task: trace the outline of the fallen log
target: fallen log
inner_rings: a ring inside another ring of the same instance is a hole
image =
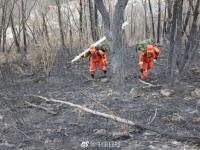
[[[189,142],[195,144],[200,145],[200,137],[196,136],[187,136],[181,135],[174,133],[164,132],[158,129],[145,125],[141,124],[137,124],[130,120],[129,120],[116,116],[104,113],[89,109],[83,106],[79,105],[73,103],[60,100],[58,100],[51,98],[49,99],[45,97],[38,95],[28,95],[30,96],[37,97],[42,99],[46,101],[49,101],[58,103],[65,104],[72,107],[76,108],[80,108],[79,109],[92,114],[95,115],[99,116],[116,121],[120,123],[123,123],[132,126],[141,130],[149,130],[157,133],[163,136],[173,139],[177,141],[184,142]]]

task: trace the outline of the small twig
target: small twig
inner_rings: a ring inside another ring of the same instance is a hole
[[[148,85],[141,88],[145,89],[144,88],[157,87],[163,87],[160,85],[154,85],[150,83],[144,81],[140,79],[139,78],[139,82],[145,84],[143,85]]]
[[[153,84],[146,82],[140,79],[139,78],[139,82],[140,82],[144,84],[149,86],[153,86]]]
[[[54,115],[58,114],[54,111],[52,111],[42,106],[33,104],[34,103],[30,103],[26,101],[24,102],[29,106],[43,110],[44,110],[49,113]],[[43,96],[42,98],[44,98]],[[40,96],[40,98],[41,98],[41,97]]]
[[[28,136],[28,135],[18,128],[13,125],[10,126],[14,128],[15,128],[15,129],[25,136],[27,139],[32,140],[32,138]]]
[[[156,107],[154,115],[150,122],[148,122],[148,126],[149,125],[155,120],[157,113],[157,109]]]

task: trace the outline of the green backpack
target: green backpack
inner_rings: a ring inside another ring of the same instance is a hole
[[[154,44],[155,42],[155,40],[151,39],[147,39],[143,41],[142,41],[138,44],[136,46],[136,52],[141,51],[145,51],[146,50],[146,46],[149,44]]]
[[[100,44],[96,46],[97,51],[98,50],[102,50],[103,52],[107,52],[107,45],[105,44]]]

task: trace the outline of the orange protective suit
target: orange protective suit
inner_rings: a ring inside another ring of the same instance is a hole
[[[95,46],[93,45],[91,45],[90,48],[89,52],[84,55],[84,57],[88,57],[88,56],[90,57],[89,61],[90,67],[90,71],[91,77],[95,78],[94,77],[95,72],[96,68],[96,65],[98,65],[98,68],[106,74],[106,66],[108,62],[107,63],[107,58],[106,54],[103,50],[99,50],[97,51]]]
[[[139,70],[141,71],[140,78],[142,79],[146,79],[148,75],[148,70],[152,68],[154,60],[155,58],[156,60],[160,53],[160,49],[159,51],[158,47],[154,46],[149,44],[149,45],[146,46],[146,51],[140,51],[139,54],[139,65],[141,69]]]

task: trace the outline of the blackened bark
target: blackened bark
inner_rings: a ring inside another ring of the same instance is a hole
[[[182,34],[183,36],[186,32],[186,30],[189,22],[191,11],[191,7],[188,7],[187,13],[184,23]]]
[[[94,9],[92,0],[88,0],[89,8],[90,19],[90,23],[91,33],[93,41],[96,41],[97,40],[96,35],[95,24]]]
[[[17,52],[20,52],[20,44],[18,40],[17,35],[15,28],[15,26],[13,16],[13,12],[11,15],[11,26],[14,39],[15,44],[17,49]]]
[[[95,21],[95,28],[96,40],[100,39],[99,38],[98,29],[98,13],[96,3],[94,0],[95,5],[94,3],[94,12],[95,16],[94,14],[95,19],[94,17]]]
[[[26,24],[25,26],[26,18],[26,13],[25,9],[24,0],[21,0],[22,14],[22,22],[23,36],[24,52],[26,53],[27,51],[27,43],[26,30]]]
[[[183,52],[181,52],[182,48],[182,18],[183,4],[183,0],[179,0],[177,3],[177,14],[176,12],[177,16],[177,30],[175,40],[176,41],[174,49],[174,54],[173,58],[174,58],[172,67],[173,73],[177,64],[177,68],[179,64],[178,62],[178,58],[180,58],[180,54]],[[174,74],[172,74],[171,81],[175,80],[174,79]]]
[[[147,0],[145,0],[143,1],[143,5],[145,16],[144,20],[145,18],[145,38],[149,38],[150,34],[149,36],[149,29],[147,21]]]
[[[44,13],[42,13],[43,25],[44,38],[45,36],[49,47],[51,48],[51,45],[49,35],[47,26],[45,17]]]
[[[164,16],[163,27],[163,31],[162,36],[165,37],[166,31],[166,17],[167,9],[166,0],[165,3],[165,7]]]
[[[80,51],[82,48],[82,42],[83,38],[82,40],[83,32],[83,11],[82,0],[80,0],[79,3],[80,7],[79,16],[79,26],[80,30],[79,35],[80,47]]]
[[[60,35],[61,41],[62,49],[65,49],[66,48],[65,44],[64,31],[63,31],[62,16],[61,11],[60,0],[56,0],[56,3],[58,11],[58,19],[59,25]],[[69,54],[69,53],[67,50],[68,54]]]
[[[157,43],[160,43],[160,36],[161,22],[161,0],[158,0],[158,9],[159,7],[158,12],[158,19],[157,32]]]
[[[197,0],[195,7],[193,21],[192,26],[190,32],[190,36],[189,36],[185,51],[182,61],[181,60],[180,72],[181,74],[184,70],[184,68],[187,62],[188,60],[189,62],[189,54],[190,52],[193,48],[196,38],[198,32],[197,32],[198,30],[197,25],[199,12],[200,0]]]
[[[148,0],[149,4],[149,7],[151,16],[152,26],[152,31],[153,37],[155,40],[155,32],[154,19],[152,7],[151,2],[151,0]]]
[[[172,16],[172,9],[171,11],[172,4],[172,0],[167,0],[167,10],[168,14],[167,25],[166,33],[169,34],[170,34],[170,28],[171,30],[170,26],[171,28]]]
[[[110,26],[110,17],[108,12],[103,2],[103,0],[95,0],[96,6],[97,10],[98,9],[102,16],[104,26],[105,34],[108,40],[112,40],[112,35],[110,29],[111,29]]]
[[[174,55],[175,57],[175,52],[174,48],[175,44],[175,39],[176,23],[177,13],[178,1],[180,0],[175,0],[173,8],[173,17],[171,29],[170,38],[170,46],[168,58],[168,76],[170,77],[170,81],[172,85],[173,84],[174,72],[174,63],[175,59]]]
[[[128,2],[128,0],[122,0],[124,1],[119,0],[118,1],[115,7],[113,19],[112,32],[113,37],[112,48],[113,52],[112,63],[112,76],[113,88],[117,90],[123,91],[124,84],[124,80],[123,73],[124,73],[123,68],[123,58],[124,53],[122,35],[122,28],[121,28],[124,21],[124,11],[126,6]]]

